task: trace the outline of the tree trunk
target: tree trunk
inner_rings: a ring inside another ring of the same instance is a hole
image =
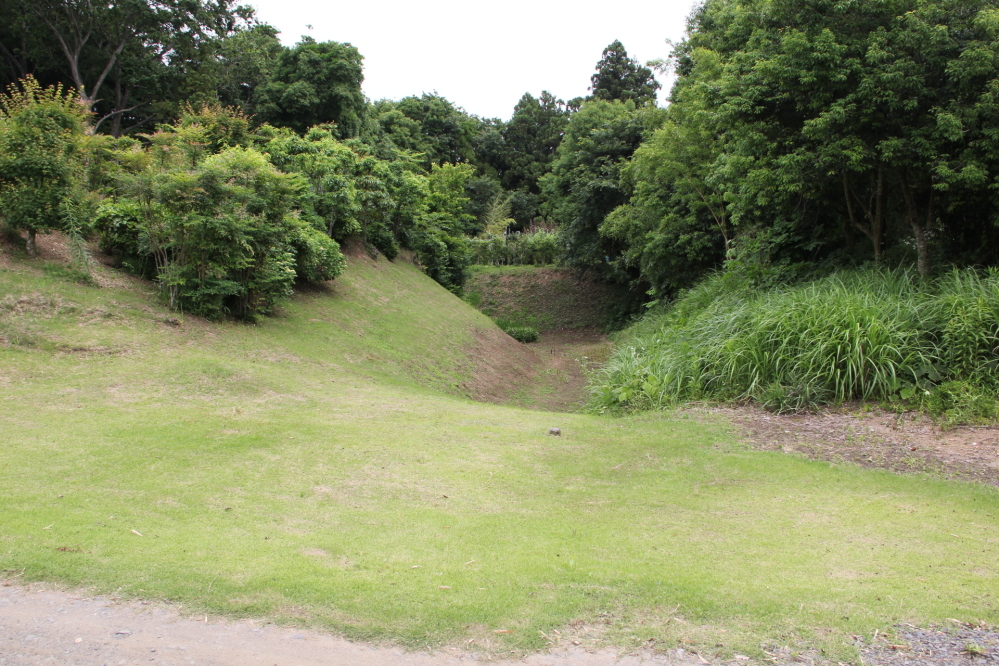
[[[26,250],[29,256],[33,257],[37,256],[36,235],[36,230],[32,228],[27,229]]]
[[[28,68],[24,61],[19,59],[1,42],[0,43],[0,54],[2,54],[8,63],[9,68],[13,73],[15,79],[25,79],[28,73]]]
[[[928,279],[930,275],[930,266],[928,242],[926,236],[928,230],[932,224],[934,216],[934,199],[932,189],[930,191],[925,224],[921,222],[918,207],[906,176],[903,172],[902,181],[902,188],[906,204],[907,218],[913,233],[917,254],[917,269],[922,279]]]
[[[884,229],[884,200],[885,196],[884,177],[884,167],[879,165],[874,215],[872,221],[872,238],[874,245],[875,259],[875,263],[880,265],[882,257],[882,253]]]
[[[850,191],[847,177],[844,173],[843,179],[844,193],[847,200],[848,213],[855,228],[861,231],[871,240],[874,251],[876,265],[881,263],[884,232],[884,203],[886,195],[884,166],[879,166],[877,184],[872,202],[865,206],[858,197],[858,201],[864,209],[864,213],[868,221],[869,226],[863,226],[855,218],[850,198]]]
[[[852,253],[854,246],[854,240],[853,231],[855,226],[859,226],[856,220],[850,198],[850,194],[847,174],[844,172],[842,177],[845,201],[847,206],[848,218],[844,224],[844,239],[847,252]]]

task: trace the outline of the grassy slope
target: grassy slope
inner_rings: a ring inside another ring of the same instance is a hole
[[[470,647],[534,649],[544,645],[543,635],[581,618],[618,643],[685,639],[710,650],[752,652],[762,642],[810,642],[843,652],[848,634],[885,630],[897,620],[918,624],[950,617],[996,623],[999,494],[989,488],[903,477],[741,449],[724,426],[659,415],[618,419],[538,412],[476,403],[421,387],[414,377],[452,391],[466,379],[470,364],[458,351],[471,339],[471,328],[489,323],[406,264],[356,262],[330,293],[315,291],[295,298],[281,316],[255,327],[195,322],[171,327],[145,291],[84,288],[19,265],[0,272],[0,332],[37,345],[0,347],[2,461],[0,475],[0,570],[130,595],[170,598],[207,612],[274,617],[333,628],[355,637],[398,640],[409,645],[476,640]],[[545,435],[553,424],[563,428],[560,440]]]
[[[474,266],[471,278],[466,288],[469,300],[492,317],[519,325],[536,327],[540,330],[591,328],[604,329],[617,322],[625,320],[637,304],[634,296],[626,288],[592,280],[580,279],[572,269],[529,266]]]

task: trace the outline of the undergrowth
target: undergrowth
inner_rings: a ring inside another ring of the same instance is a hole
[[[667,308],[650,314],[632,330],[628,341],[620,346],[593,386],[597,405],[602,408],[659,409],[681,402],[697,400],[754,401],[776,412],[808,411],[825,404],[859,400],[885,403],[892,407],[924,409],[951,422],[994,420],[997,416],[999,325],[999,271],[954,270],[927,284],[913,272],[902,270],[860,270],[842,272],[804,284],[759,290],[733,273],[715,275],[692,289]]]

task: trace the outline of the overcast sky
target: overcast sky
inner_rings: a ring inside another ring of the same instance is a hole
[[[518,99],[527,91],[536,96],[546,89],[564,100],[587,94],[588,83],[604,48],[618,38],[631,56],[643,63],[669,55],[667,40],[677,41],[683,37],[686,19],[694,5],[694,0],[611,0],[595,1],[511,0],[487,3],[464,0],[395,0],[336,2],[320,0],[243,0],[256,8],[259,19],[280,29],[282,42],[291,46],[306,34],[319,41],[350,42],[364,55],[364,93],[371,99],[394,99],[436,91],[471,114],[508,119]],[[658,95],[662,105],[668,81],[657,75],[664,87]]]

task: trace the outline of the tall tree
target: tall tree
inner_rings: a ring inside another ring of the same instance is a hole
[[[425,93],[419,97],[411,96],[395,102],[380,101],[376,107],[380,111],[379,122],[386,133],[400,148],[422,153],[424,166],[430,171],[432,165],[454,164],[472,162],[475,156],[472,141],[479,127],[479,121],[441,95]]]
[[[604,100],[632,100],[638,105],[655,104],[656,92],[661,86],[655,79],[651,70],[639,64],[637,60],[630,58],[623,44],[616,39],[603,50],[601,58],[597,64],[596,71],[592,77],[590,89],[593,98]]]
[[[629,172],[632,188],[630,204],[611,215],[604,234],[626,245],[625,258],[665,292],[712,264],[704,259],[718,256],[712,230],[720,233],[728,257],[753,266],[761,279],[783,279],[818,261],[913,259],[921,275],[930,275],[932,260],[994,263],[999,232],[995,185],[999,180],[999,139],[993,129],[999,118],[999,17],[991,0],[889,0],[873,3],[828,0],[708,0],[693,17],[689,37],[673,52],[677,74],[666,126],[640,151]]]
[[[582,270],[589,270],[608,278],[626,279],[627,275],[616,271],[616,261],[623,249],[615,239],[600,236],[600,228],[608,214],[628,199],[621,182],[621,169],[641,143],[645,135],[660,122],[662,113],[660,109],[648,108],[636,109],[634,102],[594,100],[584,104],[569,122],[564,139],[558,149],[552,172],[542,179],[542,188],[549,214],[559,225],[559,231],[567,249],[564,258],[565,263]]]
[[[252,114],[256,112],[259,101],[259,90],[272,79],[284,49],[277,37],[278,32],[274,27],[264,24],[258,24],[237,32],[220,42],[216,61],[219,101],[225,105],[239,108],[245,113]]]
[[[501,153],[503,186],[509,190],[524,189],[534,194],[540,193],[539,178],[549,171],[568,122],[570,113],[565,103],[547,91],[543,91],[540,97],[536,98],[529,93],[525,93],[515,107],[512,117],[502,130],[503,148]]]
[[[257,114],[264,120],[302,132],[312,126],[325,123],[336,123],[339,138],[356,137],[361,129],[367,106],[361,87],[363,78],[361,53],[349,43],[327,42],[320,43],[309,37],[304,37],[296,46],[281,53],[271,80],[257,89]]]

